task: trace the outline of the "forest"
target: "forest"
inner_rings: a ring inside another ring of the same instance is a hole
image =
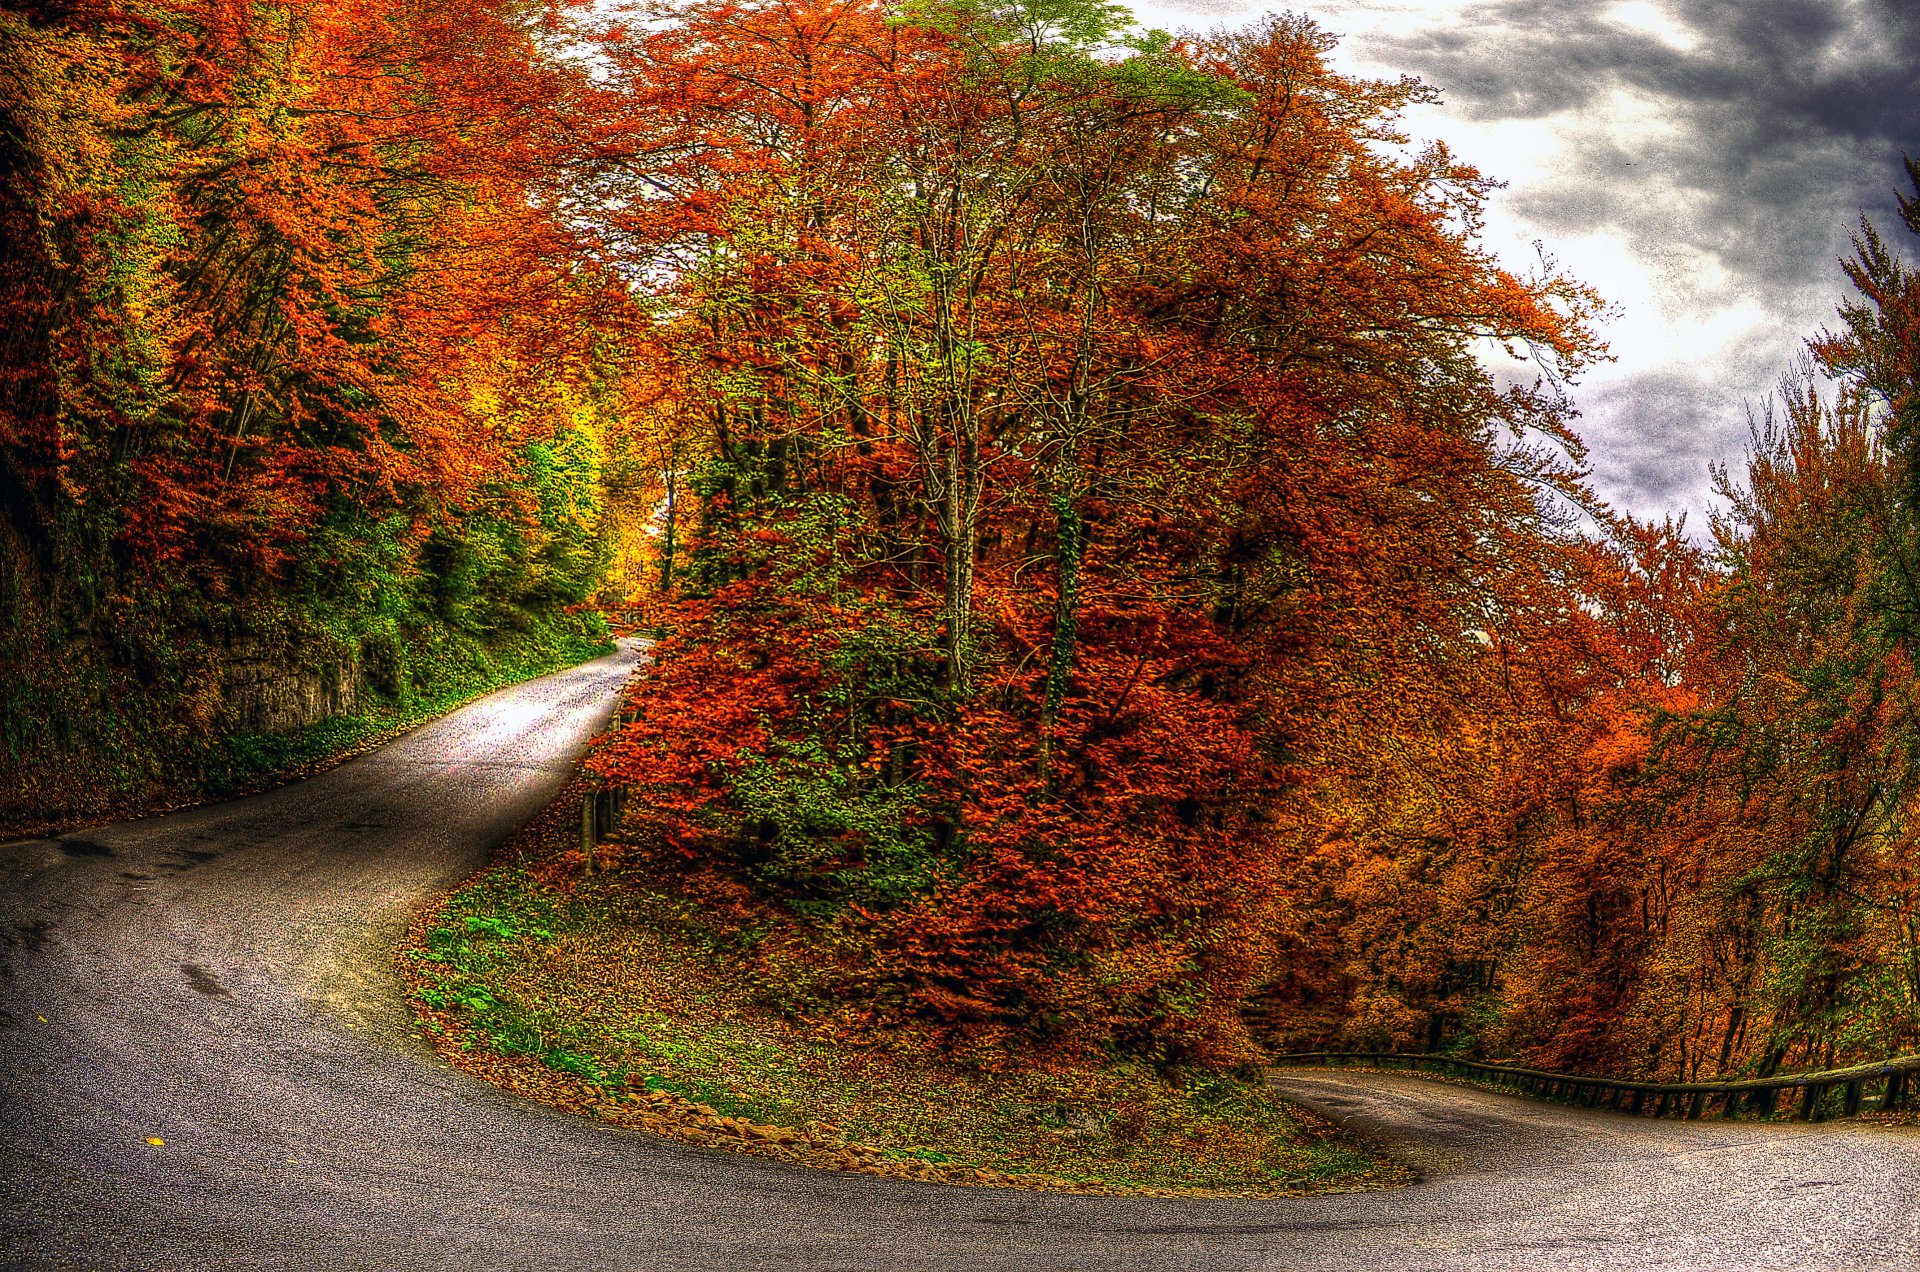
[[[1579,373],[1601,357],[1602,296],[1551,263],[1517,274],[1479,241],[1493,179],[1400,129],[1427,86],[1337,73],[1334,35],[1295,15],[1205,34],[1143,32],[1099,0],[701,0],[620,7],[444,0],[37,0],[0,13],[0,649],[0,800],[62,801],[76,786],[143,781],[234,727],[221,679],[236,650],[260,644],[331,651],[393,698],[509,641],[596,634],[600,609],[637,610],[663,635],[589,766],[623,789],[657,867],[720,920],[772,1006],[874,1032],[907,1027],[977,1060],[1111,1053],[1220,1069],[1294,1046],[1396,1046],[1633,1077],[1701,1077],[1831,1065],[1920,1049],[1920,731],[1912,663],[1920,624],[1920,281],[1897,243],[1861,222],[1836,318],[1754,420],[1745,463],[1714,474],[1726,510],[1704,524],[1636,521],[1591,493],[1576,409]]]
[[[600,620],[574,611],[594,595],[607,555],[606,359],[596,314],[609,289],[541,199],[556,116],[543,103],[563,75],[508,6],[92,2],[0,9],[0,651],[0,821],[105,811],[102,799],[219,792],[242,785],[274,749],[244,710],[241,675],[292,682],[315,697],[404,705],[508,659],[538,661],[594,642]]]

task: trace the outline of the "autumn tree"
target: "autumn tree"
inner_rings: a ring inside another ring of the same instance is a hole
[[[544,50],[540,30],[515,4],[383,6],[343,0],[284,6],[205,0],[138,0],[19,8],[0,16],[0,94],[8,181],[0,212],[9,280],[0,350],[1,640],[23,655],[7,686],[6,795],[56,808],[88,787],[140,789],[163,751],[178,769],[221,764],[219,736],[245,724],[222,714],[228,662],[252,647],[357,664],[385,692],[405,696],[496,634],[546,621],[590,594],[600,562],[591,331],[622,303],[551,208],[561,114],[581,76]],[[111,780],[76,779],[89,766]]]
[[[700,366],[712,393],[695,598],[632,704],[642,717],[595,765],[644,792],[685,870],[742,915],[778,916],[754,948],[779,998],[807,1012],[850,1002],[990,1048],[1024,1039],[1218,1059],[1243,1053],[1240,995],[1273,970],[1275,933],[1312,787],[1337,761],[1332,735],[1393,695],[1338,645],[1459,649],[1489,610],[1475,570],[1521,553],[1575,486],[1563,408],[1552,386],[1498,392],[1472,352],[1487,337],[1526,347],[1562,375],[1591,355],[1586,291],[1558,276],[1516,279],[1472,245],[1485,182],[1438,149],[1405,161],[1391,119],[1424,89],[1343,79],[1325,67],[1326,37],[1292,18],[1212,41],[1125,36],[1111,10],[1082,5],[928,6],[892,16],[860,3],[708,4],[606,32],[609,108],[587,188],[629,277],[642,281],[682,366]]]
[[[1911,1049],[1920,1038],[1912,842],[1916,742],[1911,644],[1913,527],[1911,475],[1912,274],[1869,224],[1846,270],[1859,295],[1841,308],[1844,329],[1811,342],[1837,389],[1821,387],[1811,366],[1796,371],[1756,419],[1745,465],[1716,474],[1725,504],[1704,551],[1677,532],[1610,518],[1516,595],[1517,575],[1476,570],[1502,620],[1479,629],[1488,649],[1460,666],[1499,674],[1454,681],[1424,729],[1352,741],[1351,777],[1330,785],[1320,845],[1303,860],[1310,883],[1293,911],[1315,950],[1268,998],[1265,1021],[1277,1037],[1462,1048],[1588,1071],[1691,1078],[1833,1065]]]

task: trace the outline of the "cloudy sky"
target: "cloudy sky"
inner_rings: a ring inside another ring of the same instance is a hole
[[[1535,240],[1620,308],[1605,330],[1617,362],[1589,371],[1578,390],[1597,488],[1616,506],[1647,517],[1690,510],[1697,530],[1710,503],[1708,461],[1739,460],[1746,437],[1746,407],[1763,401],[1810,334],[1828,324],[1846,287],[1836,262],[1862,209],[1890,233],[1903,153],[1920,157],[1920,0],[1297,0],[1278,6],[1244,0],[1142,0],[1134,6],[1142,22],[1172,29],[1236,24],[1273,7],[1308,13],[1343,40],[1335,64],[1353,74],[1416,74],[1443,92],[1445,105],[1423,109],[1409,121],[1417,135],[1443,138],[1460,156],[1507,183],[1490,212],[1487,242],[1518,270],[1531,265]]]

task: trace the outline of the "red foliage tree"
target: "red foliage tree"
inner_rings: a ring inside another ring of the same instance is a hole
[[[712,402],[696,601],[632,701],[642,720],[595,759],[603,774],[646,790],[690,867],[771,928],[754,949],[803,1007],[858,1000],[984,1046],[1023,1037],[1219,1061],[1245,1053],[1239,999],[1271,971],[1290,865],[1317,783],[1341,767],[1337,738],[1386,706],[1404,716],[1448,676],[1495,603],[1479,586],[1539,541],[1551,492],[1576,490],[1569,469],[1497,433],[1576,447],[1551,391],[1496,391],[1473,351],[1484,338],[1526,344],[1567,370],[1591,354],[1587,292],[1561,278],[1514,279],[1472,244],[1484,181],[1439,150],[1397,160],[1392,115],[1424,89],[1343,79],[1325,67],[1326,37],[1296,19],[1211,41],[1143,40],[1104,56],[1113,18],[1095,7],[929,8],[892,21],[868,3],[711,4],[608,33],[610,122],[598,137],[592,199],[611,208],[609,243],[660,296],[663,334]]]

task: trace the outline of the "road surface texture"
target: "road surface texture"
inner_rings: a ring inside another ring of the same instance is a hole
[[[635,657],[633,650],[497,694],[316,779],[246,800],[0,849],[0,1267],[395,1269],[854,1268],[1201,1269],[1205,1268],[1920,1268],[1920,1133],[1841,1123],[1817,1127],[1654,1123],[1403,1076],[1302,1070],[1277,1073],[1279,1089],[1371,1131],[1425,1172],[1422,1184],[1391,1192],[1265,1202],[1095,1198],[958,1188],[797,1169],[661,1141],[527,1104],[448,1068],[413,1034],[389,955],[416,906],[470,872],[562,783]]]

